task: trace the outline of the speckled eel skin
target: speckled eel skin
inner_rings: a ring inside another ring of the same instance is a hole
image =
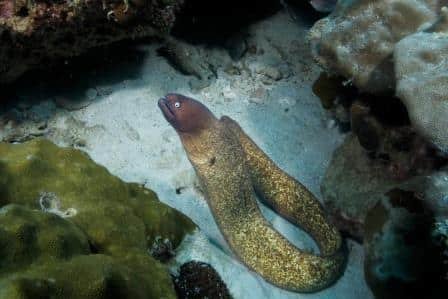
[[[248,137],[235,121],[228,117],[216,118],[207,107],[195,100],[178,94],[169,94],[157,102],[167,120],[177,131],[187,154],[201,182],[208,204],[221,231],[233,252],[243,263],[271,283],[285,289],[298,292],[314,292],[328,287],[340,277],[344,270],[346,255],[340,234],[327,220],[319,202],[303,185],[277,167],[273,161]],[[299,226],[311,235],[320,248],[320,255],[303,251],[296,247],[274,229],[270,223],[265,220],[256,202],[256,193],[279,214],[294,224]]]

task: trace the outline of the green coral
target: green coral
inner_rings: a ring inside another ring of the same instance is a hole
[[[103,167],[96,164],[83,152],[67,148],[61,148],[41,138],[22,144],[0,144],[0,231],[0,298],[176,298],[170,277],[164,265],[148,254],[154,243],[161,238],[169,240],[173,247],[178,246],[185,234],[193,230],[195,226],[188,218],[158,201],[155,193],[136,184],[125,183],[113,176]]]

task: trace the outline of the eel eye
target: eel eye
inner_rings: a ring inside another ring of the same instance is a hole
[[[177,108],[181,108],[179,107],[181,106],[179,102],[175,102],[174,106]]]

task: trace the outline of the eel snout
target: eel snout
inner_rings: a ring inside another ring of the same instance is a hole
[[[167,98],[165,97],[163,97],[158,100],[158,105],[162,112],[166,120],[170,123],[174,122],[176,117],[173,111]]]

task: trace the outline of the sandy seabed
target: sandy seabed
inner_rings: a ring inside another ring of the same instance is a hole
[[[82,87],[75,86],[73,92],[56,95],[37,94],[33,86],[17,92],[20,98],[35,103],[30,109],[32,114],[47,121],[48,138],[62,146],[77,144],[97,162],[125,181],[141,183],[157,192],[161,201],[181,211],[198,224],[200,230],[183,242],[171,267],[173,271],[184,262],[194,259],[209,263],[217,270],[235,298],[374,298],[364,280],[362,246],[352,241],[348,242],[350,252],[348,266],[342,278],[332,287],[314,294],[300,294],[284,291],[265,282],[257,275],[246,268],[232,256],[219,231],[204,199],[197,188],[195,175],[175,132],[164,119],[157,106],[157,100],[168,92],[181,93],[203,101],[217,116],[228,115],[240,123],[245,130],[278,165],[299,180],[320,198],[319,185],[333,153],[344,138],[322,108],[319,100],[312,92],[312,84],[319,74],[320,70],[311,59],[306,42],[306,34],[310,24],[293,19],[285,12],[281,12],[248,28],[248,42],[263,50],[263,54],[246,56],[234,65],[242,69],[241,75],[229,75],[222,67],[217,69],[218,78],[207,87],[198,91],[192,91],[188,83],[189,77],[181,74],[157,54],[158,44],[136,45],[129,55],[139,54],[139,68],[131,71],[119,62],[106,74],[114,79],[90,76]],[[262,211],[278,230],[299,247],[316,251],[315,245],[308,236],[278,216],[267,208],[262,206]],[[68,97],[88,104],[74,111],[58,108],[55,103],[61,98]],[[203,51],[214,57],[226,56],[227,52],[218,48],[203,47]],[[281,77],[266,82],[266,68],[281,70]]]

